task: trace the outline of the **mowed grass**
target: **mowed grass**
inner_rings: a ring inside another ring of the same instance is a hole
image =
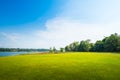
[[[38,54],[24,55],[5,57],[0,57],[0,80],[120,80],[120,54],[114,53],[84,53],[80,52],[82,53],[69,53],[51,54]]]

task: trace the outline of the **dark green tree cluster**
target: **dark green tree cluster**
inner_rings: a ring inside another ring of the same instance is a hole
[[[74,42],[69,45],[65,47],[65,51],[78,51],[79,42]]]
[[[119,36],[116,32],[115,34],[111,34],[109,37],[105,37],[103,40],[99,40],[94,43],[91,43],[89,39],[88,40],[84,40],[80,42],[74,42],[70,44],[65,47],[65,51],[70,52],[76,52],[74,51],[79,52],[90,52],[88,51],[95,52],[120,52],[120,34]]]
[[[19,48],[0,48],[0,52],[45,52],[50,50],[48,49],[31,49]]]
[[[64,48],[60,48],[60,52],[65,52],[65,49]]]
[[[65,47],[65,51],[72,52],[70,51],[75,52],[81,51],[86,52],[90,51],[91,47],[92,47],[92,43],[90,43],[90,40],[84,40],[80,42],[74,42],[69,45]]]
[[[58,52],[56,48],[55,47],[51,48],[51,46],[49,50],[50,53],[54,53]]]

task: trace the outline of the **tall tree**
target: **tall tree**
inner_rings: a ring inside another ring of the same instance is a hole
[[[65,51],[78,51],[79,42],[74,42],[69,45],[65,47]]]
[[[64,48],[60,48],[60,52],[64,52],[66,50]]]
[[[104,44],[105,50],[105,51],[114,52],[120,51],[120,36],[116,33],[114,34],[113,34],[106,39]]]
[[[96,42],[92,48],[92,50],[90,51],[102,52],[104,51],[104,45],[102,41],[100,40]]]
[[[80,44],[78,48],[79,51],[83,51],[86,52],[90,51],[90,50],[92,46],[89,39],[87,40],[84,41],[84,40],[80,42]]]

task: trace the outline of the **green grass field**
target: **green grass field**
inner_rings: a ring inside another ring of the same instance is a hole
[[[120,80],[120,54],[114,53],[62,53],[60,54],[40,54],[23,55],[4,57],[0,57],[0,80]]]

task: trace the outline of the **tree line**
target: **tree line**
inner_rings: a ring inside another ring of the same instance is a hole
[[[31,49],[19,48],[0,48],[0,52],[45,52],[50,50],[48,49]]]
[[[66,52],[120,52],[120,34],[119,36],[116,32],[115,34],[111,34],[110,36],[106,37],[101,40],[96,41],[95,43],[91,43],[89,39],[80,41],[81,42],[77,41],[72,43],[68,45],[64,48]]]

